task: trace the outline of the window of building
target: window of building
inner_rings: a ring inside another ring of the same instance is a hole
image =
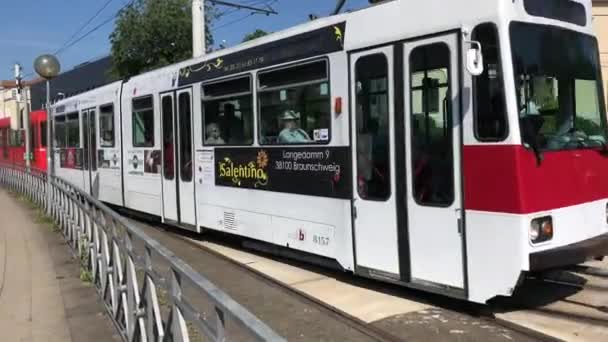
[[[80,130],[79,113],[70,113],[72,114],[67,114],[65,123],[66,139],[66,143],[65,147],[74,148],[80,148]]]
[[[258,94],[261,144],[326,144],[330,142],[331,126],[331,103],[329,87],[328,64],[326,60],[320,60],[261,73],[258,75],[259,90]]]
[[[100,106],[100,114],[99,118],[100,124],[100,147],[115,147],[115,136],[114,113],[114,108],[113,104],[109,104]]]
[[[209,146],[218,145],[251,145],[253,142],[253,115],[251,78],[247,76],[235,79],[205,84],[202,87],[202,103],[204,119],[203,122],[204,144]]]
[[[411,146],[413,190],[415,200],[422,205],[433,206],[448,206],[454,201],[453,145],[451,101],[449,66],[450,52],[448,46],[442,43],[418,47],[413,50],[410,56],[411,114]]]
[[[477,25],[473,32],[473,39],[481,42],[484,59],[484,72],[479,76],[473,78],[475,95],[474,99],[475,121],[475,133],[478,140],[482,141],[495,142],[504,140],[508,134],[508,127],[502,67],[500,61],[500,54],[497,30],[496,25],[489,23]]]
[[[179,121],[178,126],[179,124],[180,151],[179,160],[181,180],[184,182],[188,182],[192,181],[193,170],[192,161],[191,116],[191,98],[189,93],[184,92],[178,95]]]
[[[56,116],[54,119],[55,131],[54,129],[55,135],[55,144],[53,144],[57,147],[62,148],[66,147],[66,118],[65,114],[60,116]]]
[[[356,63],[356,111],[357,133],[357,180],[359,197],[370,200],[385,200],[389,198],[391,185],[390,176],[389,106],[388,83],[388,63],[384,54],[376,54],[360,58]]]
[[[152,95],[132,100],[132,132],[133,138],[132,142],[134,147],[154,147],[154,123],[153,100]]]

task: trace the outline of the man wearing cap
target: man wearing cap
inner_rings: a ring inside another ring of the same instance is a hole
[[[297,113],[292,110],[286,110],[281,118],[283,122],[284,128],[280,133],[278,137],[278,143],[283,144],[293,144],[310,142],[311,140],[308,134],[302,129],[298,127],[297,120],[299,117],[299,113]]]

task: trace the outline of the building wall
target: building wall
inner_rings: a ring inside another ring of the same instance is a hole
[[[11,128],[16,129],[20,129],[22,124],[21,119],[22,114],[25,107],[24,100],[26,97],[29,101],[29,88],[22,89],[22,98],[21,102],[17,101],[15,94],[14,88],[0,88],[0,118],[11,117]]]
[[[593,24],[598,41],[602,71],[602,75],[604,83],[604,96],[607,97],[608,91],[608,0],[593,0]]]

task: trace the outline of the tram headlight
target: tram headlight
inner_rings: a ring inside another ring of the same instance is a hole
[[[551,240],[553,236],[553,224],[551,215],[545,217],[537,218],[532,220],[530,225],[529,234],[530,241],[535,244],[546,241]]]

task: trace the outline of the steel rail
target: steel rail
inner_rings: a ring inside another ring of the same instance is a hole
[[[199,334],[212,341],[246,340],[269,341],[286,341],[282,337],[165,247],[99,201],[65,180],[53,176],[49,182],[44,171],[26,169],[15,165],[0,164],[0,185],[23,195],[41,208],[46,209],[87,272],[123,341],[188,341]],[[186,294],[185,288],[194,289],[196,299],[204,298],[214,306],[209,313],[197,308],[193,303],[195,299]],[[143,251],[136,249],[136,244],[143,245]],[[167,271],[169,275],[163,274],[161,269]]]

